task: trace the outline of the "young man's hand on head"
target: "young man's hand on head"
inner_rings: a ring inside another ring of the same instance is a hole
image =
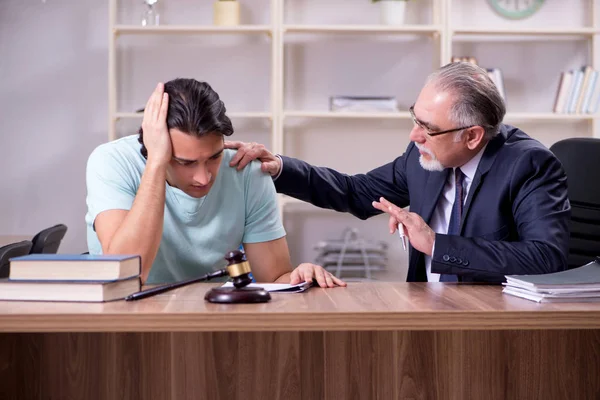
[[[168,94],[164,92],[164,83],[159,83],[150,97],[144,110],[144,114],[142,123],[143,135],[143,141],[148,153],[148,163],[151,164],[155,163],[162,166],[167,165],[171,159],[172,155],[172,145],[166,121],[169,101]]]

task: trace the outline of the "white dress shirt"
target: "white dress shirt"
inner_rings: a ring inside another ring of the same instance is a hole
[[[450,175],[449,174],[442,193],[434,211],[429,225],[434,232],[443,234],[447,234],[451,213],[453,207],[455,195],[455,167]],[[470,187],[477,169],[479,163],[487,144],[475,156],[460,168],[464,176],[463,182],[464,200],[466,201]],[[440,274],[431,272],[431,256],[425,255],[425,263],[428,282],[439,282],[440,278]],[[435,251],[435,242],[434,242],[432,255]]]

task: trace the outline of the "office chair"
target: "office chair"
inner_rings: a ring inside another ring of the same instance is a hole
[[[32,246],[32,242],[28,240],[25,240],[0,247],[0,278],[7,278],[9,275],[9,269],[10,265],[9,260],[13,257],[23,256],[29,254],[30,250]]]
[[[60,244],[67,231],[67,225],[59,224],[43,230],[36,234],[32,240],[33,244],[29,254],[53,254],[57,253]]]
[[[549,148],[561,162],[566,172],[568,187],[568,193],[572,212],[570,224],[570,236],[568,260],[568,268],[578,267],[594,260],[595,256],[600,256],[600,139],[592,138],[569,138],[555,143]]]

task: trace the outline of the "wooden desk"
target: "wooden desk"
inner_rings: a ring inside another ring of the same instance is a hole
[[[21,235],[0,235],[0,247],[25,240],[30,240],[34,237],[33,236]]]
[[[0,398],[163,399],[392,399],[401,398],[444,399],[595,399],[600,389],[600,303],[540,304],[504,295],[498,286],[401,283],[353,283],[347,288],[313,289],[303,294],[274,294],[271,303],[229,306],[206,303],[202,297],[211,284],[199,284],[137,302],[97,304],[0,302],[0,342]]]

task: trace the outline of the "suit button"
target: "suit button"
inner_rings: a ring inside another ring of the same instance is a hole
[[[462,263],[462,265],[467,266],[469,265],[469,261],[468,260],[464,260]]]
[[[452,257],[454,256],[450,257],[450,262],[452,262],[452,263],[456,262],[457,258],[456,260],[456,257]]]
[[[461,258],[457,258],[456,261],[458,264],[462,264],[463,260]]]
[[[448,255],[444,255],[443,258],[443,260],[447,262],[450,258]]]

